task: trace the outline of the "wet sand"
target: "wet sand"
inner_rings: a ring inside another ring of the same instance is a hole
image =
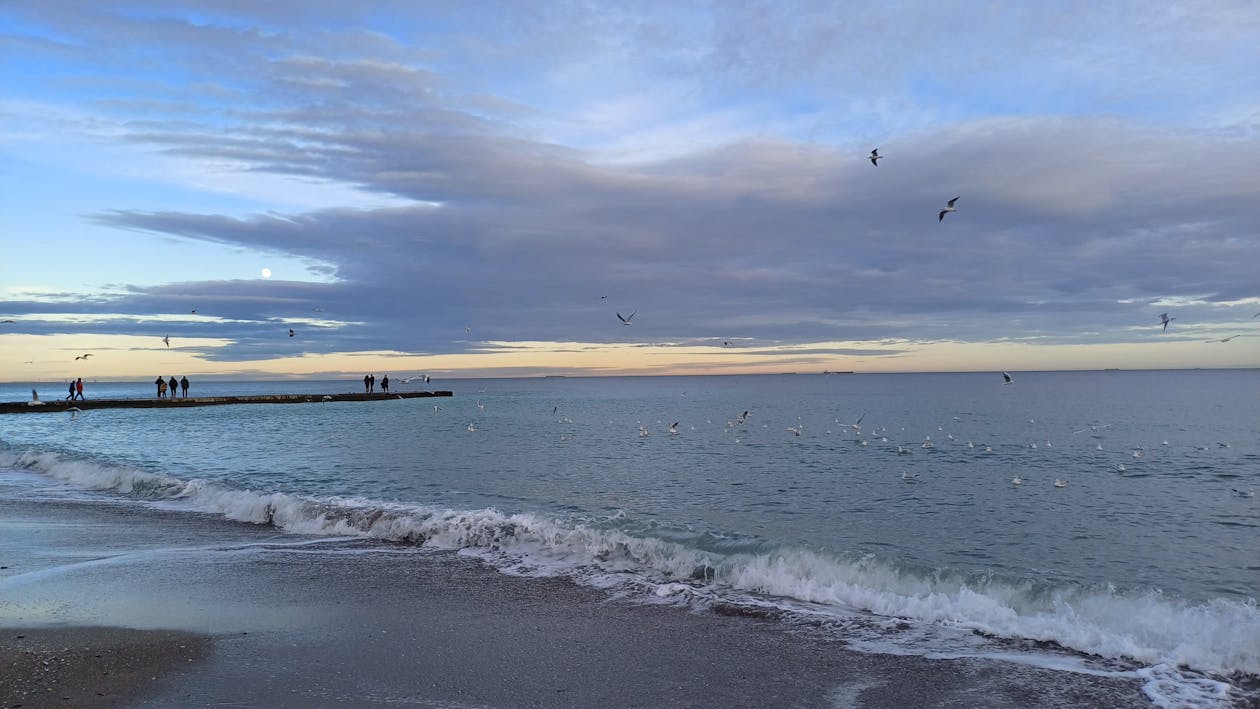
[[[0,667],[3,706],[179,706],[320,707],[408,705],[452,707],[1133,707],[1150,706],[1137,679],[1080,675],[988,660],[942,660],[851,652],[835,640],[793,631],[772,620],[633,603],[567,581],[509,576],[454,554],[355,540],[314,540],[196,514],[42,498],[38,492],[7,494],[0,488],[0,573],[0,654],[19,658]]]
[[[121,707],[137,700],[160,677],[177,676],[192,664],[203,658],[211,643],[210,636],[175,631],[139,630],[121,628],[78,627],[74,628],[8,628],[0,636],[0,705],[6,708],[52,706],[75,707]]]

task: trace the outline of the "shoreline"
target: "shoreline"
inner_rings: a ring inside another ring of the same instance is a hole
[[[61,499],[34,488],[0,488],[0,598],[0,654],[21,634],[61,653],[56,674],[41,672],[42,658],[22,686],[28,697],[51,697],[70,685],[81,688],[90,705],[110,691],[102,682],[103,662],[138,646],[152,668],[133,696],[117,700],[128,706],[383,706],[407,703],[431,706],[545,707],[841,706],[1100,707],[1150,706],[1138,678],[1079,674],[988,659],[946,659],[855,652],[833,637],[797,630],[771,619],[630,601],[563,579],[504,574],[458,553],[361,539],[303,537],[205,514],[154,509],[108,500]]]

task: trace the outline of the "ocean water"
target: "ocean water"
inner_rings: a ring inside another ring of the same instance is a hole
[[[810,375],[442,380],[427,386],[454,391],[452,398],[174,409],[121,409],[0,416],[0,476],[62,486],[66,493],[212,513],[301,535],[353,535],[455,550],[514,574],[568,577],[641,602],[746,608],[813,632],[833,633],[853,649],[943,657],[984,656],[1080,672],[1140,676],[1152,701],[1163,706],[1213,706],[1256,700],[1260,671],[1260,497],[1243,496],[1260,488],[1260,370],[1019,373],[1008,387],[999,374]],[[361,392],[361,381],[193,382],[193,395]],[[87,384],[88,398],[152,396],[151,384]],[[30,385],[2,385],[0,401],[30,400]],[[43,384],[41,398],[58,398],[59,384]]]

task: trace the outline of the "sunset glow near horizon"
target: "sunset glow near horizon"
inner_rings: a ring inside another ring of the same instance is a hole
[[[0,321],[0,377],[8,382],[155,376],[334,377],[423,372],[439,377],[1260,367],[1260,84],[1260,14],[1243,1],[1151,8],[910,4],[908,11],[854,3],[675,3],[632,8],[601,2],[547,9],[521,3],[361,3],[49,2],[1,5],[5,79],[0,94]],[[957,212],[937,216],[955,195]]]

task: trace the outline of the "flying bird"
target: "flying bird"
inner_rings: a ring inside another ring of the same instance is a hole
[[[878,148],[872,150],[870,154],[869,159],[872,164],[877,167],[878,165],[877,161],[884,156],[878,155]]]
[[[1171,321],[1177,319],[1174,317],[1170,318],[1167,313],[1162,313],[1160,316],[1163,327],[1163,332],[1166,332],[1167,326]]]
[[[1228,342],[1235,338],[1241,335],[1232,335],[1227,337],[1219,339],[1208,340],[1204,342],[1210,343],[1214,343],[1218,342],[1223,343]]]
[[[865,414],[862,414],[857,421],[851,424],[848,424],[849,427],[856,431],[861,431],[861,423],[864,418]]]
[[[957,210],[954,206],[955,202],[960,198],[956,197],[949,200],[946,207],[941,209],[938,216],[938,223],[942,221],[945,215],[950,212],[954,212]]]
[[[630,325],[633,318],[637,312],[637,309],[627,317],[621,316],[619,312],[616,314],[619,320],[625,325]]]
[[[1013,378],[1007,371],[1003,371],[1004,384],[1008,385],[1013,383]]]
[[[293,329],[289,329],[288,333],[289,337],[293,337],[295,336],[295,332]]]
[[[9,319],[5,319],[7,320],[0,321],[0,323],[7,324],[15,324],[16,322],[15,320]]]
[[[163,341],[168,349],[169,347],[169,336],[164,336]]]
[[[87,353],[89,354],[85,354],[78,356],[75,357],[75,360],[86,359],[92,356],[92,353]]]

